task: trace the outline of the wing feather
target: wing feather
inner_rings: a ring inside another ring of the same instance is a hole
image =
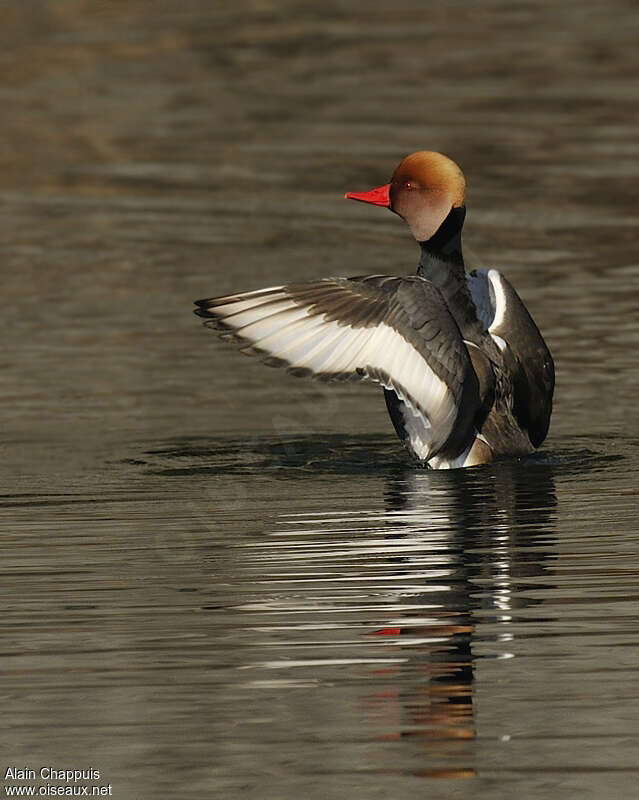
[[[198,301],[196,313],[207,319],[207,323],[242,344],[244,352],[259,355],[267,364],[285,367],[295,375],[312,375],[324,380],[370,379],[395,392],[419,423],[418,427],[426,439],[421,447],[422,457],[435,455],[448,441],[457,421],[467,429],[472,422],[473,408],[467,409],[461,414],[462,396],[466,405],[475,397],[469,383],[476,379],[458,329],[437,289],[421,277],[366,276],[352,279],[338,278],[303,284],[294,284]]]
[[[550,422],[554,384],[554,363],[549,350],[535,322],[516,291],[501,273],[494,269],[486,270],[477,270],[467,276],[468,285],[480,319],[502,352],[515,358],[511,376],[513,384],[513,414],[522,428],[526,431],[532,445],[537,448],[546,437]]]

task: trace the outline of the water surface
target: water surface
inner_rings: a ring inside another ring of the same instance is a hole
[[[206,2],[111,3],[55,0],[3,7],[2,87],[6,128],[0,153],[4,332],[1,539],[3,555],[2,765],[98,768],[118,799],[176,796],[271,798],[521,798],[634,796],[639,750],[639,625],[637,371],[639,288],[636,12],[626,3],[453,4],[428,9],[413,0],[379,3]],[[537,455],[464,471],[430,472],[411,462],[393,437],[380,392],[371,386],[325,386],[293,379],[243,357],[202,328],[189,310],[196,297],[327,275],[413,272],[418,255],[400,220],[380,210],[342,202],[342,193],[383,183],[401,156],[417,148],[443,149],[463,165],[469,184],[466,254],[470,266],[499,266],[520,291],[554,352],[559,380],[550,438]]]

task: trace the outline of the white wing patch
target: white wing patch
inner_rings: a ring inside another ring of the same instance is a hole
[[[491,326],[491,332],[500,330],[503,324],[506,310],[506,298],[502,282],[501,274],[495,268],[488,270],[488,278],[491,284],[494,295],[494,317]]]
[[[345,321],[332,319],[289,295],[284,286],[210,300],[205,312],[216,319],[216,325],[229,335],[239,339],[247,352],[260,354],[272,363],[284,366],[299,374],[312,374],[328,380],[356,376],[368,378],[394,391],[406,405],[407,432],[416,438],[416,452],[425,460],[433,449],[441,447],[449,435],[457,415],[456,402],[446,383],[431,368],[423,355],[393,327],[383,322],[365,327],[357,327]]]
[[[502,352],[507,346],[506,340],[498,334],[502,332],[506,311],[507,301],[500,273],[494,269],[487,270],[476,270],[474,274],[467,274],[467,283],[480,320]]]

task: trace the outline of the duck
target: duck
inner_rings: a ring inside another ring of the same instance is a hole
[[[324,278],[197,300],[195,313],[225,338],[238,342],[243,353],[259,357],[267,365],[286,369],[291,375],[329,382],[369,380],[381,386],[391,421],[400,440],[419,463],[435,470],[478,466],[502,457],[521,457],[533,452],[545,440],[550,424],[555,379],[553,358],[528,309],[506,277],[494,268],[466,272],[462,250],[462,230],[466,214],[466,182],[461,168],[448,156],[434,151],[419,151],[406,156],[395,169],[389,183],[367,191],[346,193],[345,198],[388,209],[406,222],[421,251],[416,274]]]

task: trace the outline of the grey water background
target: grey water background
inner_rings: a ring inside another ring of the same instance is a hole
[[[53,0],[0,5],[0,211],[3,314],[1,475],[1,767],[97,768],[117,798],[475,798],[634,797],[639,776],[639,436],[637,432],[639,272],[639,15],[632,2],[422,2],[243,0],[236,2]],[[320,276],[414,271],[418,253],[401,221],[382,210],[343,201],[343,192],[381,184],[404,154],[422,148],[443,150],[461,163],[469,182],[466,250],[470,266],[502,268],[528,304],[556,357],[557,391],[551,434],[538,455],[466,471],[428,472],[411,464],[393,436],[380,392],[371,386],[323,386],[294,379],[243,357],[200,326],[189,310],[192,299]]]

